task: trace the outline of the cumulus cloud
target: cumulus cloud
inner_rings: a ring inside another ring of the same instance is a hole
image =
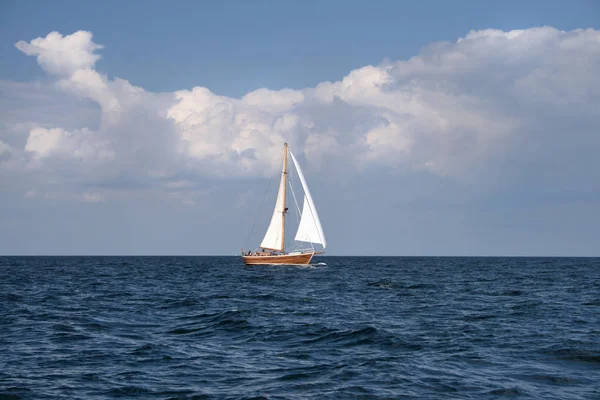
[[[18,49],[27,55],[36,56],[38,64],[47,72],[58,77],[57,86],[78,96],[96,101],[105,111],[115,112],[120,110],[120,105],[115,90],[110,90],[108,80],[94,69],[95,63],[102,57],[94,52],[104,47],[93,42],[91,32],[79,31],[63,37],[59,32],[51,32],[44,38],[38,37],[30,42],[20,41],[15,44]]]
[[[20,41],[15,44],[18,49],[24,53],[31,56],[36,56],[39,64],[47,71],[56,75],[60,75],[69,76],[79,70],[92,68],[100,57],[95,51],[104,47],[97,44],[92,41],[92,33],[84,31],[80,31],[63,37],[59,32],[51,32],[44,38],[38,37],[30,42]]]
[[[262,89],[249,93],[240,100],[216,95],[205,88],[197,87],[190,91],[175,92],[176,102],[168,109],[167,116],[174,122],[185,153],[192,160],[210,160],[212,172],[218,175],[226,172],[233,175],[243,175],[273,172],[279,162],[282,144],[286,140],[292,140],[299,123],[299,117],[291,110],[304,99],[302,93],[290,90],[274,91]]]
[[[70,132],[60,128],[49,129],[37,127],[32,129],[28,137],[25,147],[25,151],[34,153],[37,158],[42,158],[54,156],[58,156],[75,159],[84,162],[89,163],[95,161],[109,161],[113,160],[115,156],[113,151],[109,147],[108,142],[100,140],[90,131],[86,128]]]
[[[356,107],[368,107],[380,120],[357,138],[364,142],[364,151],[359,155],[371,162],[411,168],[423,168],[438,174],[462,177],[474,168],[481,167],[515,136],[526,137],[529,133],[524,127],[554,131],[545,118],[551,115],[565,115],[580,107],[597,116],[600,86],[594,72],[600,65],[600,32],[591,29],[566,32],[547,27],[518,31],[504,32],[497,30],[474,31],[452,43],[437,43],[423,50],[421,54],[406,61],[391,62],[375,67],[369,66],[353,71],[341,81],[321,83],[315,90],[315,96],[326,105],[338,98]],[[568,61],[574,59],[581,60],[576,63]]]
[[[16,47],[26,55],[35,56],[40,66],[55,78],[56,89],[98,105],[99,122],[72,129],[39,121],[29,131],[20,155],[23,160],[36,160],[38,167],[60,164],[86,165],[79,180],[106,185],[126,184],[159,187],[168,192],[180,190],[179,184],[207,177],[255,177],[273,174],[279,166],[282,142],[288,141],[296,151],[318,169],[327,161],[337,160],[358,171],[379,167],[398,172],[425,171],[432,174],[473,182],[503,173],[520,175],[520,160],[529,160],[529,167],[538,173],[557,169],[555,151],[574,162],[570,169],[600,170],[589,149],[600,144],[596,130],[600,123],[600,81],[595,77],[600,65],[600,32],[592,29],[565,31],[544,27],[506,32],[493,29],[473,31],[455,41],[431,44],[411,59],[366,66],[353,71],[337,82],[322,82],[314,88],[273,90],[261,88],[238,99],[219,95],[202,86],[170,93],[151,93],[120,78],[110,79],[94,70],[102,46],[93,42],[92,33],[81,31],[64,36],[54,31],[45,37],[16,43]],[[0,160],[16,153],[0,141]],[[70,181],[76,183],[79,169],[70,172]],[[583,165],[577,152],[588,155]]]

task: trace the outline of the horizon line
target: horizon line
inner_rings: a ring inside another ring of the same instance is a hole
[[[314,257],[350,257],[373,258],[378,257],[401,258],[600,258],[600,254],[592,256],[588,255],[327,255],[319,254]],[[241,255],[221,254],[0,254],[0,257],[241,257]]]

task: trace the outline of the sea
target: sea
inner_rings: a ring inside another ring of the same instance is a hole
[[[311,266],[244,266],[238,257],[81,257],[0,257],[0,399],[520,399],[600,399],[600,258],[315,257]]]

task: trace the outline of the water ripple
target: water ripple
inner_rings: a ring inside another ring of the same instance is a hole
[[[89,399],[292,399],[385,398],[426,399],[596,399],[600,398],[600,290],[600,260],[591,258],[444,258],[336,257],[318,258],[312,268],[278,267],[243,267],[235,257],[0,257],[0,399],[84,398]]]

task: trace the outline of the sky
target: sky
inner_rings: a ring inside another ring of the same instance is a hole
[[[329,255],[483,256],[600,256],[600,3],[593,1],[413,2],[305,1],[141,2],[5,1],[0,4],[0,255],[234,255],[259,245],[273,210],[283,142],[288,142],[303,168],[327,238]]]

